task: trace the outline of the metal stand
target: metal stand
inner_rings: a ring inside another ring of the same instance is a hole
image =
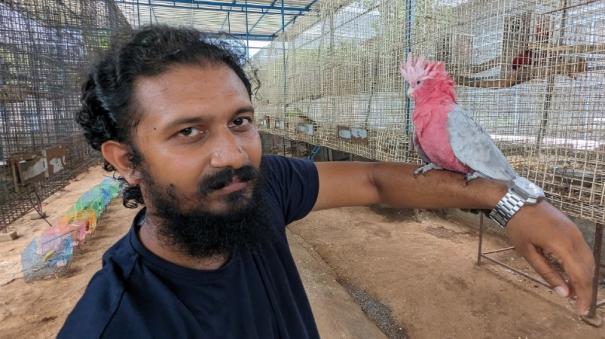
[[[593,256],[594,254],[595,265],[592,288],[592,297],[591,304],[588,316],[592,318],[596,315],[596,309],[605,304],[605,300],[598,301],[597,299],[600,271],[600,267],[601,247],[603,235],[603,224],[597,223],[594,237]],[[548,288],[552,288],[547,283],[540,279],[535,278],[526,273],[516,269],[498,260],[487,256],[490,254],[498,253],[515,249],[513,247],[509,247],[483,252],[484,215],[480,213],[480,225],[477,265],[481,265],[481,260],[485,259],[491,262],[506,268],[530,280]]]
[[[591,304],[589,312],[588,317],[593,318],[596,314],[596,309],[604,304],[605,304],[605,300],[597,301],[598,294],[598,290],[600,274],[600,266],[601,252],[603,233],[603,225],[597,222],[594,236],[593,249],[593,253],[595,265],[594,272],[592,288],[592,295]]]

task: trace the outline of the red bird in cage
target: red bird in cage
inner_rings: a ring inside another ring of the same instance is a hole
[[[522,52],[513,58],[512,63],[512,69],[515,70],[522,66],[528,66],[533,65],[534,62],[533,57],[534,59],[534,54],[533,50],[529,49]]]
[[[531,49],[527,49],[516,55],[512,60],[512,69],[516,70],[523,66],[530,66],[535,65],[536,61],[539,56]],[[535,32],[536,40],[540,42],[548,41],[550,37],[550,32],[546,26],[548,24],[545,22],[539,22],[535,27]]]

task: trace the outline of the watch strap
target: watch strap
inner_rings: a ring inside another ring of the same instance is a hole
[[[525,199],[510,189],[503,198],[499,201],[494,209],[490,212],[489,217],[493,220],[497,222],[501,227],[505,228],[510,219],[513,217],[526,202],[526,199]]]

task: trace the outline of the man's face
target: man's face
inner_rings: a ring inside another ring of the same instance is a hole
[[[246,89],[240,78],[227,65],[216,63],[203,66],[197,65],[177,65],[160,75],[138,78],[134,85],[135,108],[143,116],[134,134],[134,141],[143,158],[144,171],[152,178],[155,185],[169,189],[174,195],[182,212],[201,208],[211,214],[225,215],[246,204],[252,197],[255,180],[243,182],[236,177],[216,182],[205,180],[226,169],[237,169],[247,165],[258,169],[261,161],[261,147],[259,135],[254,123],[254,111]],[[147,207],[153,200],[144,180],[140,185]]]

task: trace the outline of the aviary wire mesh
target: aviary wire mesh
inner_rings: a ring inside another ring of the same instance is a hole
[[[88,62],[101,50],[107,47],[113,33],[121,31],[130,27],[123,14],[124,8],[119,10],[113,1],[39,0],[2,0],[0,4],[0,230],[13,220],[29,210],[32,206],[62,187],[66,181],[97,157],[90,154],[90,150],[74,120],[75,113],[79,107],[80,86],[87,69]]]
[[[605,1],[573,0],[518,1],[514,0],[394,0],[322,1],[316,10],[301,18],[267,48],[253,56],[262,85],[256,99],[258,118],[264,132],[348,152],[372,159],[392,161],[419,161],[409,146],[413,105],[404,95],[404,86],[397,67],[408,51],[445,62],[457,85],[458,100],[494,138],[518,172],[544,187],[551,202],[573,216],[601,223],[605,222]]]

